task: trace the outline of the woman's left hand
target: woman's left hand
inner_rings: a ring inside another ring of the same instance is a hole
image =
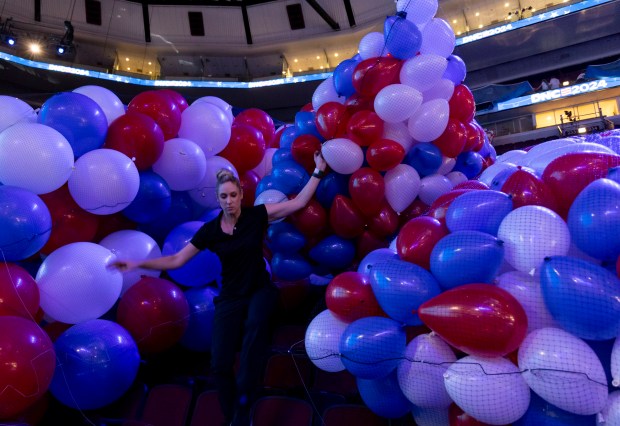
[[[319,170],[324,171],[326,170],[327,164],[320,151],[319,149],[319,151],[315,151],[314,156],[315,165]]]

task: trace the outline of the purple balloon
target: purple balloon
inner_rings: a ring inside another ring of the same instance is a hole
[[[459,56],[455,55],[451,55],[447,58],[448,62],[446,70],[444,73],[443,78],[447,79],[451,81],[456,85],[460,84],[465,80],[466,74],[466,67],[464,62]]]

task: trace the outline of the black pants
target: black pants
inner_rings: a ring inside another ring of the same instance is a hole
[[[279,291],[273,284],[269,284],[256,291],[253,295],[246,297],[216,297],[212,337],[212,368],[219,394],[219,398],[222,411],[227,422],[231,421],[238,408],[248,410],[261,380],[271,338],[271,323],[277,306]],[[242,342],[238,375],[235,381],[233,368],[239,341],[242,336]]]

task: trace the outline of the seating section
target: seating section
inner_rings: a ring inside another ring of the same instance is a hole
[[[190,426],[222,426],[224,419],[224,417],[221,411],[218,399],[218,392],[214,390],[208,390],[201,393],[198,397],[196,401],[191,420]]]
[[[253,426],[312,426],[313,409],[308,402],[299,399],[283,396],[266,396],[256,401],[253,407],[251,417]]]
[[[154,426],[185,426],[190,411],[190,407],[192,400],[192,389],[184,385],[168,384],[162,384],[154,387],[150,390],[141,416],[139,420],[144,423]]]
[[[323,425],[328,426],[352,425],[361,426],[388,426],[389,423],[387,419],[380,417],[373,413],[370,409],[363,405],[347,404],[335,405],[326,409],[323,414]]]

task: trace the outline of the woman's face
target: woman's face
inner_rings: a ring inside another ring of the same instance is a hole
[[[226,215],[236,215],[240,211],[241,207],[242,193],[240,189],[232,182],[226,182],[219,186],[218,193],[218,198],[220,206]]]

